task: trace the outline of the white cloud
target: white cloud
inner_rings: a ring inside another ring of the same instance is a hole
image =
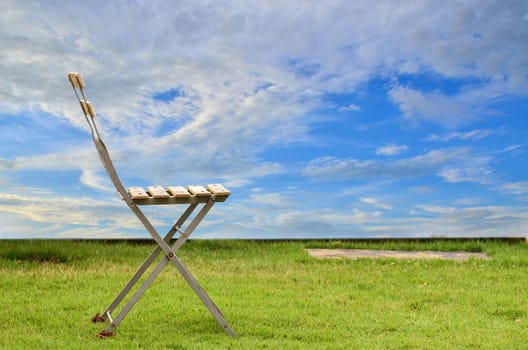
[[[330,224],[333,224],[337,226],[342,225],[355,225],[366,224],[374,222],[379,221],[381,217],[380,213],[376,211],[372,212],[365,212],[354,208],[351,212],[336,212],[326,213],[322,215],[323,219]]]
[[[276,223],[277,227],[281,228],[286,232],[295,232],[298,230],[306,230],[312,234],[321,234],[322,237],[326,233],[334,231],[336,227],[343,225],[356,225],[369,223],[379,219],[379,213],[375,212],[372,213],[361,211],[357,209],[353,209],[349,211],[312,210],[314,211],[292,211],[280,213],[277,218]]]
[[[260,205],[276,207],[283,207],[290,203],[291,199],[281,193],[255,193],[250,196],[251,200]]]
[[[9,169],[14,172],[33,170],[64,171],[68,171],[75,170],[80,172],[79,182],[84,185],[102,192],[112,192],[114,191],[106,175],[96,153],[95,148],[92,150],[88,148],[65,148],[64,150],[55,153],[39,154],[31,156],[20,156],[11,161]]]
[[[111,192],[115,191],[114,187],[109,186],[109,181],[107,177],[103,177],[102,174],[91,172],[93,171],[85,170],[81,173],[80,182],[89,187],[105,192]]]
[[[485,77],[495,76],[499,70],[512,78],[523,65],[512,58],[516,52],[524,52],[524,41],[505,41],[495,37],[504,24],[493,20],[504,9],[488,3],[480,4],[481,17],[471,16],[471,5],[439,6],[433,2],[402,6],[387,2],[356,2],[352,10],[348,2],[337,1],[323,4],[286,3],[264,6],[258,2],[245,2],[242,12],[235,2],[227,5],[197,3],[175,7],[159,2],[138,2],[124,6],[107,3],[98,4],[97,11],[84,3],[79,18],[79,4],[74,1],[61,5],[60,12],[50,4],[42,8],[35,4],[14,2],[3,5],[0,53],[9,58],[0,69],[3,80],[0,96],[7,110],[33,109],[46,111],[60,117],[64,115],[73,125],[86,128],[67,82],[66,72],[77,69],[83,73],[105,134],[137,153],[133,158],[143,161],[149,156],[164,160],[178,153],[178,161],[170,164],[168,171],[193,170],[199,172],[210,169],[226,178],[242,169],[255,169],[244,179],[229,179],[233,183],[247,183],[262,163],[257,154],[270,144],[307,140],[310,120],[301,117],[320,104],[319,98],[323,92],[351,91],[378,73],[380,68],[389,72],[411,62],[418,67],[431,67],[440,74]],[[422,119],[453,125],[478,119],[477,101],[501,94],[492,83],[487,90],[471,89],[456,96],[448,96],[438,92],[428,93],[401,86],[394,87],[390,93],[409,120]],[[476,31],[505,45],[500,53],[506,63],[479,65],[476,70],[470,65],[497,53],[471,35]],[[169,102],[152,99],[155,93],[176,88],[185,92]],[[447,38],[461,48],[472,47],[479,50],[441,54]],[[318,67],[311,75],[299,75],[291,71],[307,65]],[[264,175],[280,172],[278,164],[264,164]],[[446,19],[453,25],[453,32],[444,30]],[[164,126],[164,136],[157,135],[160,126]],[[351,104],[345,109],[358,110],[359,106]],[[501,91],[508,91],[508,85],[501,84]],[[151,148],[150,153],[141,148],[146,144]],[[436,14],[433,18],[425,15],[432,11]],[[433,37],[438,31],[444,35]],[[468,61],[467,67],[459,64]]]
[[[369,226],[365,228],[366,232],[382,237],[501,237],[525,237],[528,229],[527,221],[528,217],[526,207],[491,206],[471,207],[449,207],[430,205],[418,205],[417,209],[423,210],[426,215],[420,215],[420,211],[414,211],[411,218],[384,219],[383,224]]]
[[[47,197],[35,196],[24,196],[16,194],[0,194],[0,212],[10,213],[31,221],[50,224],[67,225],[80,225],[95,226],[106,220],[115,220],[110,213],[119,211],[118,207],[122,207],[119,202],[101,201],[88,198],[69,197],[71,198],[46,196]]]
[[[266,212],[265,215],[256,215],[260,207],[253,207],[251,203],[245,203],[243,207],[226,209],[225,216],[225,237],[242,237],[250,231],[254,237],[261,235],[274,238],[299,237],[419,237],[524,237],[528,229],[528,212],[526,207],[492,206],[475,206],[477,199],[471,201],[466,198],[458,202],[458,206],[443,206],[435,204],[416,204],[411,210],[411,216],[397,216],[385,217],[377,210],[373,211],[343,208],[327,209],[304,209],[299,206],[287,208],[278,211]],[[230,212],[240,209],[248,221],[240,222],[236,225],[230,225]]]
[[[381,209],[389,210],[393,209],[392,205],[386,202],[378,200],[378,199],[370,197],[362,197],[364,198],[360,198],[360,201],[364,203],[366,203]]]
[[[488,199],[481,197],[468,197],[464,198],[458,199],[453,202],[455,205],[464,206],[474,206],[481,205],[489,201]]]
[[[94,148],[92,151],[89,147],[81,149],[65,149],[59,152],[16,157],[12,162],[11,170],[42,169],[55,170],[59,171],[63,170],[82,169],[84,165],[90,169],[96,167],[98,162],[97,154]]]
[[[517,145],[512,145],[504,148],[503,150],[502,148],[502,152],[507,153],[512,157],[516,157],[521,155],[525,153],[524,146],[525,145],[519,144],[515,144]]]
[[[477,156],[462,163],[453,165],[448,165],[437,174],[446,181],[451,183],[466,182],[474,182],[484,184],[491,184],[496,181],[493,169],[489,165],[490,161],[490,157],[481,156]]]
[[[494,113],[489,106],[491,101],[497,97],[493,94],[482,94],[472,91],[449,96],[440,91],[424,92],[410,88],[401,86],[395,86],[389,93],[392,100],[397,104],[407,120],[414,123],[424,121],[431,122],[446,127],[454,127],[468,124],[483,117]]]
[[[318,158],[310,162],[304,169],[304,174],[312,177],[342,179],[362,177],[396,177],[419,176],[426,174],[430,174],[440,170],[450,164],[468,161],[473,158],[472,151],[468,148],[452,148],[448,149],[432,150],[425,154],[419,156],[388,161],[384,160],[368,160],[346,159],[339,159],[335,157],[326,157]]]
[[[528,194],[528,181],[519,181],[515,182],[508,182],[503,184],[499,186],[499,189],[504,192],[519,195],[523,195]]]
[[[455,140],[469,141],[474,140],[479,140],[487,137],[494,134],[496,131],[488,129],[477,129],[465,132],[452,132],[444,134],[432,134],[425,138],[425,142],[426,141],[447,142]]]
[[[360,106],[354,104],[350,104],[350,105],[342,107],[339,108],[339,111],[344,111],[342,112],[351,111],[361,111],[361,107],[358,107]]]
[[[422,194],[426,194],[430,193],[435,192],[438,190],[435,186],[429,185],[425,185],[421,186],[413,186],[408,189],[413,193]]]
[[[376,154],[379,155],[388,155],[386,156],[396,155],[406,151],[410,148],[409,147],[405,145],[387,145],[377,149]]]
[[[445,76],[477,77],[501,84],[504,92],[514,91],[522,94],[527,84],[524,73],[526,44],[522,18],[517,15],[526,6],[521,3],[500,6],[491,1],[447,4],[441,6],[433,1],[403,5],[387,1],[378,2],[360,1],[351,6],[348,1],[335,1],[323,4],[298,2],[276,3],[264,6],[258,1],[207,4],[199,1],[183,7],[156,1],[130,3],[122,6],[109,3],[88,4],[71,1],[59,6],[12,2],[3,5],[0,49],[6,58],[0,71],[3,81],[0,96],[6,106],[47,110],[56,115],[65,115],[76,125],[81,125],[75,105],[66,92],[65,72],[74,69],[85,74],[97,107],[114,127],[135,133],[146,132],[145,127],[158,125],[165,119],[177,119],[185,114],[194,116],[206,106],[225,107],[228,101],[235,111],[241,98],[256,96],[263,86],[290,87],[291,91],[282,97],[295,99],[310,90],[333,92],[349,91],[383,71],[399,71],[405,66],[425,67]],[[409,115],[425,113],[426,118],[437,120],[433,107],[442,106],[442,113],[448,112],[450,123],[476,118],[466,104],[459,105],[441,94],[426,94],[400,87],[391,93]],[[154,93],[168,90],[180,86],[187,94],[167,104],[150,99]],[[267,110],[272,112],[281,100],[274,99]],[[308,74],[296,74],[299,70],[306,71],[307,67],[317,67]]]

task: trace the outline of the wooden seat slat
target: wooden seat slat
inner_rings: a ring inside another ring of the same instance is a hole
[[[208,185],[207,186],[207,190],[211,192],[212,194],[220,196],[227,196],[231,194],[231,192],[222,185],[220,184],[210,184]]]
[[[165,190],[162,186],[149,186],[147,191],[152,197],[157,198],[168,198],[171,196]]]
[[[149,194],[141,187],[136,187],[130,187],[128,188],[128,192],[132,199],[144,199],[149,198]]]
[[[199,185],[189,185],[188,187],[188,191],[192,194],[201,197],[207,197],[211,196],[211,192],[207,191],[208,190],[204,187]]]
[[[170,194],[175,197],[182,198],[187,198],[191,196],[191,194],[182,186],[169,186],[167,189]]]

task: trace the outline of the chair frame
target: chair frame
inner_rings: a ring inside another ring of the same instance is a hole
[[[103,322],[110,321],[109,327],[97,334],[102,338],[113,336],[115,330],[164,268],[169,263],[175,267],[216,320],[223,330],[229,335],[235,337],[235,333],[227,323],[224,315],[203,289],[178,257],[177,252],[188,239],[216,202],[224,202],[231,192],[220,185],[209,185],[206,190],[200,186],[189,186],[189,193],[181,195],[177,193],[166,193],[162,196],[147,194],[147,196],[133,196],[130,189],[127,191],[121,181],[99,132],[95,120],[96,114],[92,105],[86,98],[84,81],[79,73],[71,72],[68,77],[90,129],[93,141],[101,161],[118,194],[136,216],[157,244],[156,248],[152,252],[113,301],[102,314],[98,313],[92,317],[92,322]],[[159,234],[138,206],[143,205],[167,205],[169,204],[186,204],[187,208],[163,237]],[[112,317],[113,312],[134,287],[160,254],[165,256],[151,272],[116,316]],[[182,227],[192,214],[201,205],[200,209],[182,232]],[[176,233],[180,234],[171,247],[169,244]]]

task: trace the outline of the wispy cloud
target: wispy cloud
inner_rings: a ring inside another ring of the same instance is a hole
[[[409,148],[408,146],[404,145],[387,145],[377,149],[376,152],[377,155],[385,155],[390,156],[399,154],[408,150]]]
[[[431,134],[423,140],[427,141],[444,142],[448,142],[454,140],[460,140],[464,141],[479,140],[487,137],[493,135],[496,131],[489,129],[476,129],[478,130],[473,130],[465,132],[453,132],[442,134]]]
[[[462,163],[453,165],[447,166],[438,173],[445,181],[452,183],[465,182],[474,182],[484,184],[492,184],[497,180],[493,170],[490,165],[490,158],[485,156],[481,156],[469,159]]]
[[[415,212],[412,217],[391,219],[386,219],[382,225],[373,225],[368,227],[367,231],[380,237],[469,237],[473,236],[486,237],[524,237],[525,233],[528,228],[526,221],[527,217],[526,208],[494,206],[468,207],[450,207],[440,206],[420,205],[416,207],[426,215]]]
[[[518,181],[516,182],[510,182],[504,183],[498,188],[502,191],[506,193],[511,193],[517,195],[527,195],[528,193],[528,181]]]
[[[361,111],[361,107],[355,104],[349,104],[351,105],[344,106],[339,108],[339,111],[345,112],[348,111]]]
[[[109,219],[108,215],[98,215],[103,212],[117,212],[116,208],[122,207],[119,202],[100,201],[87,198],[66,197],[38,196],[23,196],[16,194],[0,194],[0,211],[9,213],[37,222],[50,224],[71,225],[79,225],[96,226]]]
[[[434,150],[419,156],[394,160],[375,160],[339,159],[335,157],[328,157],[318,158],[310,162],[304,169],[304,174],[311,177],[322,178],[333,178],[342,179],[360,177],[397,177],[418,176],[426,174],[433,174],[449,164],[471,159],[473,156],[470,148],[451,148],[445,149]]]
[[[390,90],[389,94],[392,100],[398,105],[406,120],[412,123],[429,122],[446,127],[451,128],[469,124],[484,117],[488,117],[498,113],[490,107],[494,101],[498,99],[501,95],[499,86],[494,86],[487,88],[478,88],[478,91],[474,90],[469,90],[453,95],[448,95],[440,91],[426,92],[403,86],[395,86]]]
[[[375,198],[367,197],[362,197],[364,198],[360,198],[360,201],[364,203],[366,203],[378,208],[387,210],[391,210],[393,207],[389,203],[382,201],[379,200]]]

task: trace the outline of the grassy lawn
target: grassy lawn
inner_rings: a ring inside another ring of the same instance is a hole
[[[191,241],[182,247],[179,256],[219,307],[238,336],[234,338],[226,336],[174,267],[168,266],[117,329],[113,338],[99,340],[95,335],[107,325],[90,323],[91,316],[105,309],[154,247],[153,243],[62,241],[0,241],[0,306],[0,349],[314,349],[528,349],[528,244],[493,241],[459,241],[315,242]],[[305,248],[348,248],[467,251],[488,253],[493,260],[470,260],[465,262],[430,260],[361,259],[357,260],[315,259],[306,254]]]

